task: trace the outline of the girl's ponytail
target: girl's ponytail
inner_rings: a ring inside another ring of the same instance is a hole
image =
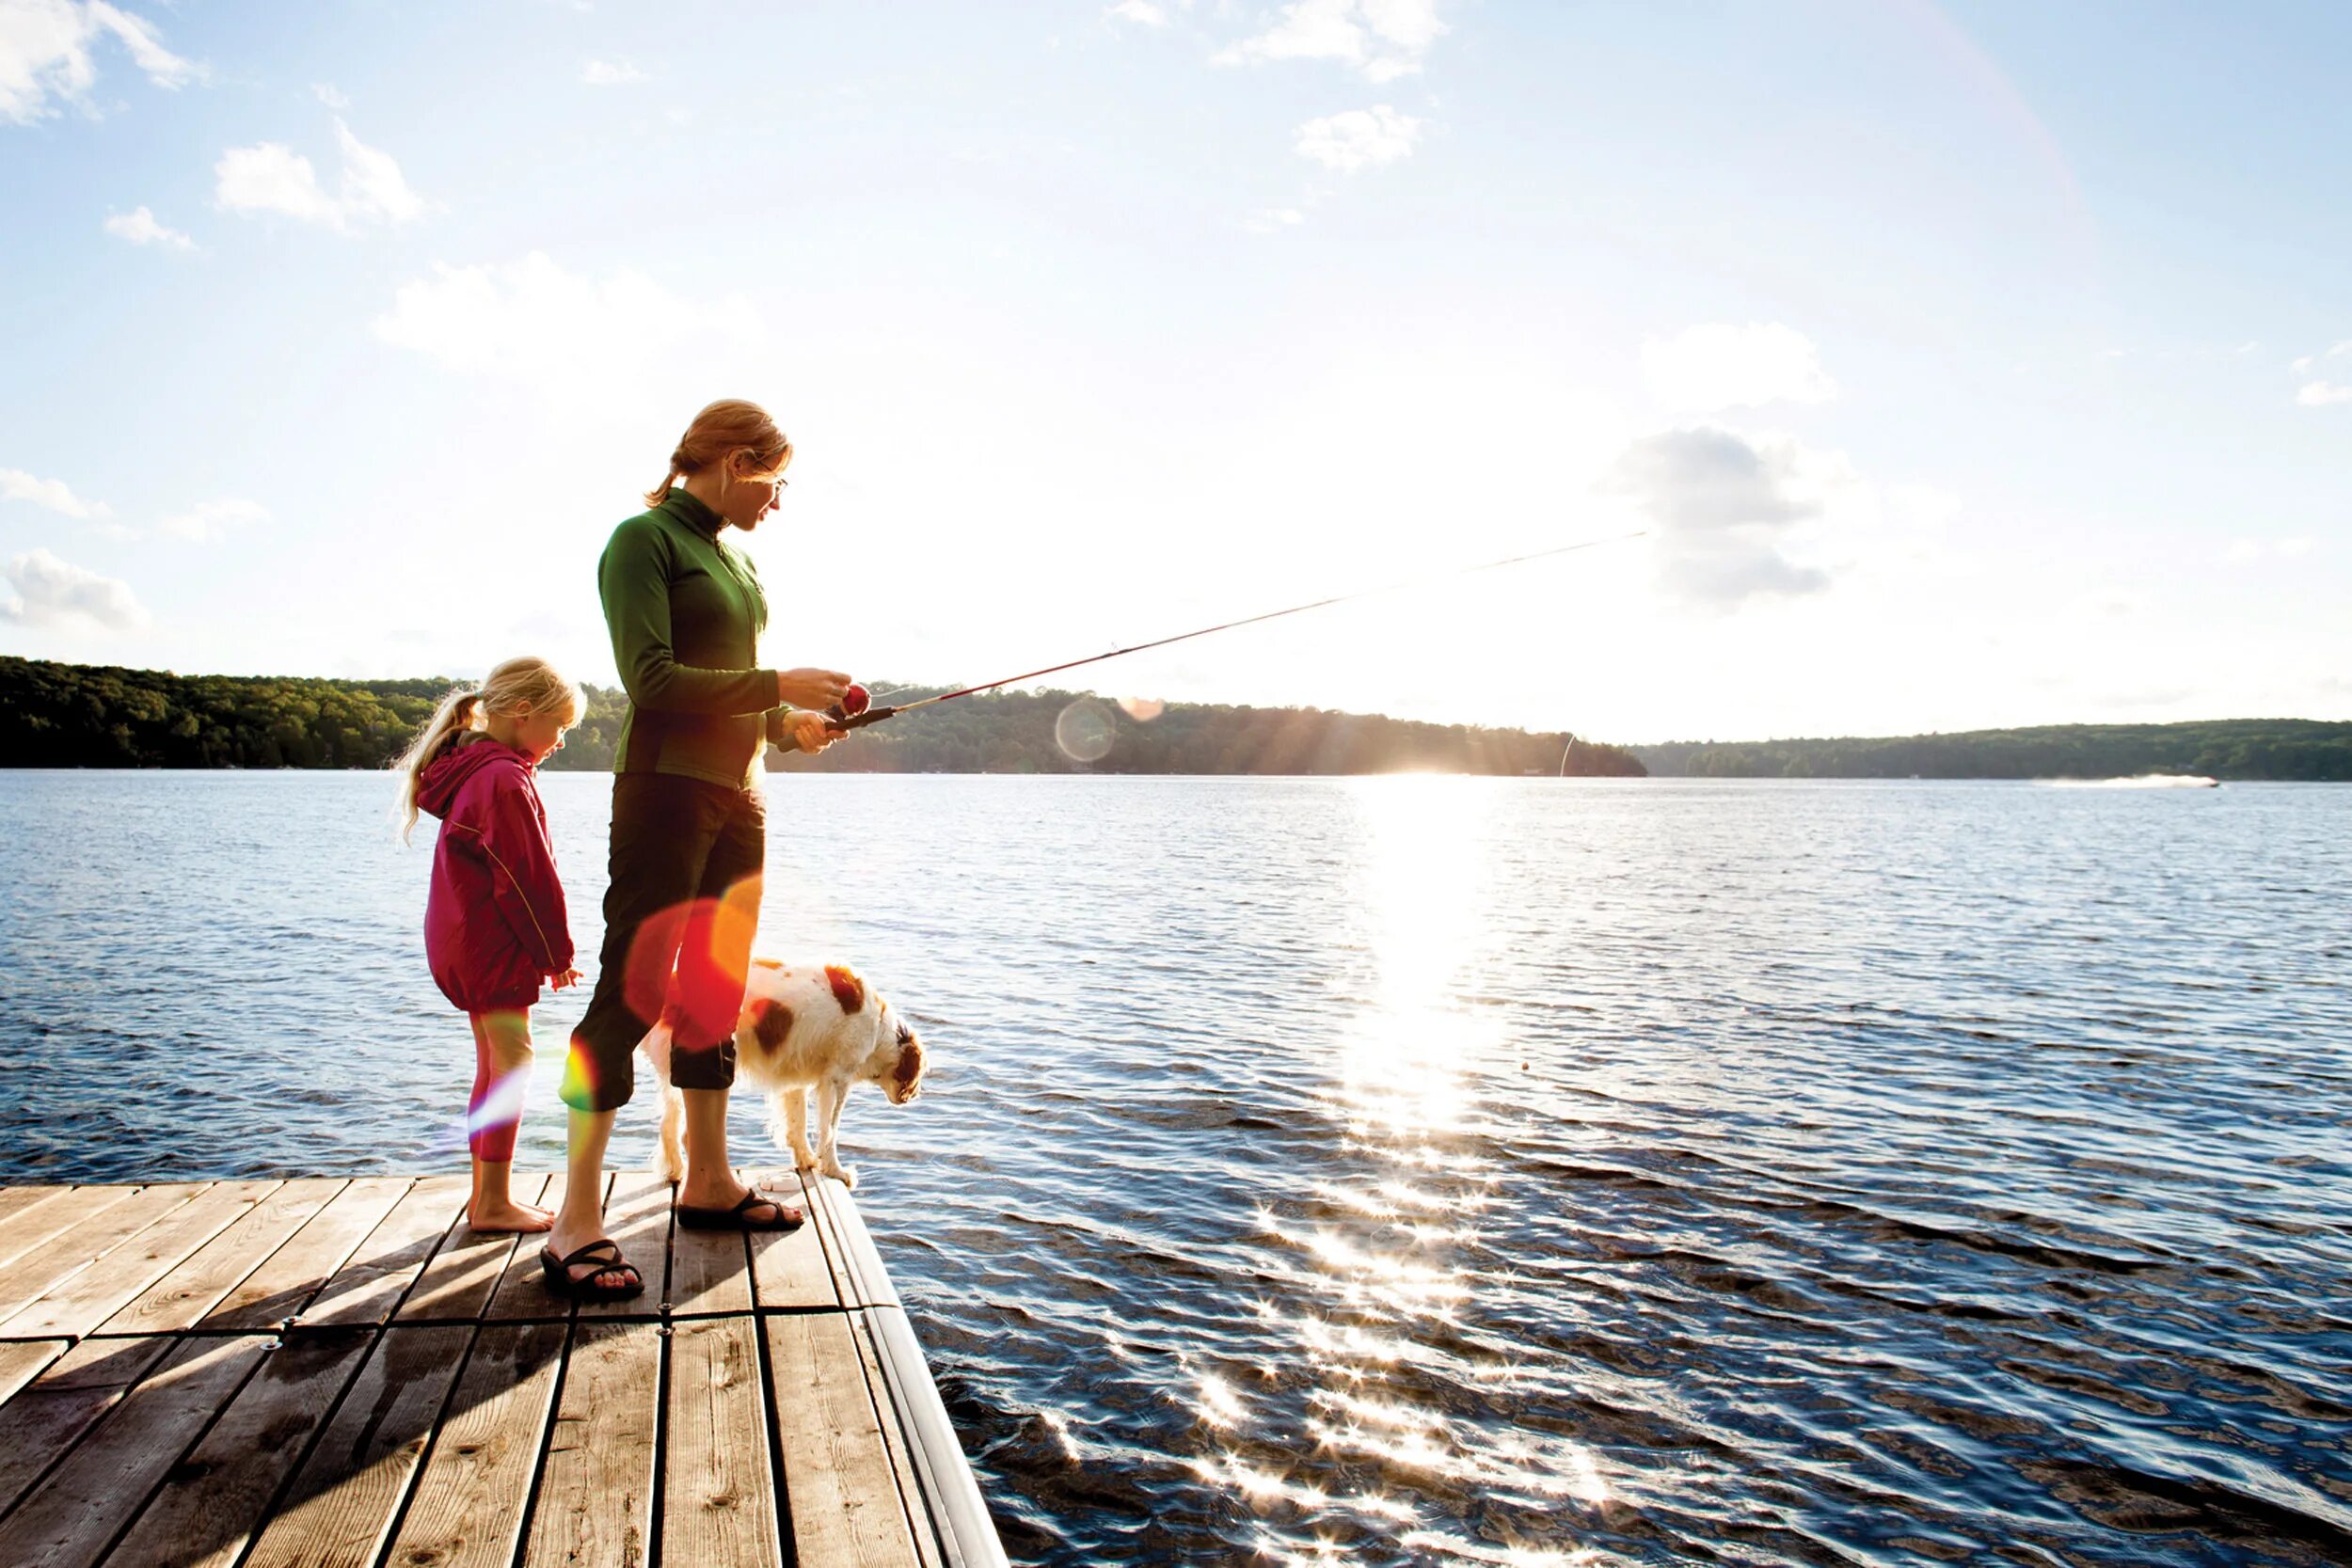
[[[390,766],[401,777],[393,816],[404,843],[407,842],[419,813],[417,795],[421,772],[468,733],[482,727],[480,721],[492,713],[561,712],[566,727],[579,721],[584,713],[585,694],[542,658],[524,657],[506,660],[491,670],[478,688],[455,687],[444,697],[417,740]]]
[[[407,843],[418,815],[417,791],[421,771],[452,745],[458,736],[473,727],[476,712],[483,699],[482,689],[460,687],[448,692],[417,739],[391,766],[401,776],[393,815],[403,842]]]

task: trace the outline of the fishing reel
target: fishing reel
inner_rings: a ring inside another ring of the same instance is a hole
[[[870,695],[862,685],[852,684],[848,688],[843,699],[828,707],[824,712],[830,728],[846,733],[891,717],[899,709],[887,705],[877,707],[870,705]]]

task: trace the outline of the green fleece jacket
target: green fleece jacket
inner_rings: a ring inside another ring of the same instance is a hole
[[[679,487],[658,506],[617,526],[598,564],[599,590],[617,667],[629,701],[615,755],[615,771],[681,775],[734,788],[750,786],[766,743],[784,743],[789,708],[778,705],[778,673],[755,667],[758,641],[769,620],[766,598],[750,558],[721,541],[719,515]]]

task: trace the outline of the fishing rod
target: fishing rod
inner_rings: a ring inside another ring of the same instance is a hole
[[[1229,630],[1436,581],[1483,573],[1643,537],[1646,529],[1458,568],[1432,577],[1412,578],[1254,615],[1114,650],[897,705],[870,706],[863,688],[853,687],[850,698],[825,710],[829,727],[845,733],[913,710],[1070,670]],[[854,712],[847,704],[856,702]]]

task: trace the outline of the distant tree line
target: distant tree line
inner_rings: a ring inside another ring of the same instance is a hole
[[[1814,738],[1730,743],[1680,742],[1634,748],[1651,775],[1664,777],[1786,778],[2098,779],[2158,773],[2204,775],[2226,781],[2352,782],[2352,723],[2287,720],[2237,720],[2137,725],[2069,725],[1880,738]]]
[[[859,731],[817,756],[771,752],[771,766],[781,770],[870,772],[1078,772],[1155,774],[1354,774],[1410,770],[1513,775],[1567,772],[1579,776],[1641,776],[1643,767],[1629,752],[1563,733],[1436,724],[1320,710],[1184,704],[1132,710],[1089,693],[1043,690],[986,693],[920,709]],[[875,687],[905,702],[953,689]]]
[[[1276,709],[1173,704],[1148,721],[1089,695],[1067,692],[989,693],[921,710],[856,733],[818,758],[771,752],[770,767],[834,771],[1235,773],[1360,773],[1413,768],[1506,775],[1565,770],[1578,775],[1640,776],[1642,765],[1630,752],[1567,735],[1429,724],[1311,709]],[[348,681],[304,677],[200,676],[0,657],[0,766],[24,768],[382,768],[406,748],[453,682],[445,679]],[[584,716],[549,768],[610,769],[627,705],[621,690],[590,686]]]

